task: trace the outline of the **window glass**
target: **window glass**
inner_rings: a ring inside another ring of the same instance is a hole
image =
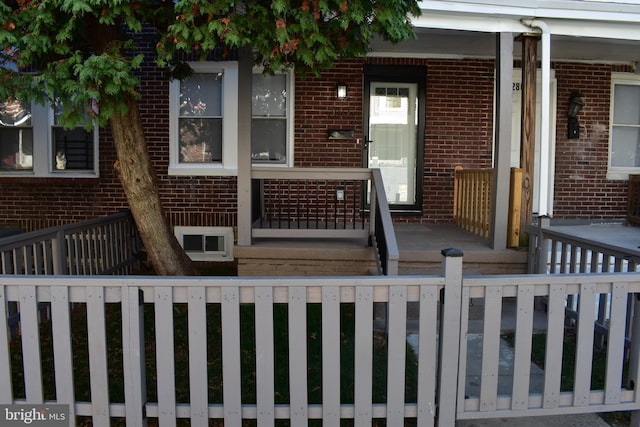
[[[287,76],[283,74],[268,75],[262,74],[254,74],[252,94],[252,159],[257,162],[286,163],[287,159],[287,112],[288,108],[287,101]]]
[[[57,171],[71,171],[94,170],[94,136],[93,131],[88,131],[82,126],[78,126],[71,129],[65,129],[60,125],[60,121],[64,107],[60,104],[56,103],[54,106],[54,122],[52,128],[52,170]],[[90,120],[87,114],[85,120]]]
[[[610,154],[610,166],[620,168],[631,168],[640,167],[640,86],[636,85],[618,84],[614,84],[614,90],[613,109]]]
[[[27,170],[33,170],[33,142],[32,117],[30,108],[28,103],[17,101],[0,103],[0,170],[6,171]]]
[[[179,162],[184,163],[195,163],[218,162],[222,161],[222,73],[202,73],[193,75],[182,81],[180,85],[180,109],[178,121],[179,133]]]

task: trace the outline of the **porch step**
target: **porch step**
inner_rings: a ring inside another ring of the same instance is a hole
[[[370,275],[377,270],[375,252],[366,242],[360,239],[333,241],[307,239],[295,241],[270,239],[257,241],[251,246],[235,246],[233,256],[237,259],[239,276],[347,276]]]
[[[525,251],[506,249],[508,250],[492,250],[488,248],[483,250],[469,250],[463,251],[463,270],[465,274],[523,274],[527,272],[528,253]],[[404,250],[400,249],[399,275],[441,274],[442,255],[440,250]]]

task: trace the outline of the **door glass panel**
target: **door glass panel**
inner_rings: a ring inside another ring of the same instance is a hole
[[[417,111],[417,83],[372,82],[370,89],[369,142],[368,151],[368,167],[373,168],[379,168],[383,179],[386,195],[389,203],[399,205],[414,205],[416,200],[416,155],[418,120]]]

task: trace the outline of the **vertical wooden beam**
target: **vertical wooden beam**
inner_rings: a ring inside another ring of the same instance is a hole
[[[520,166],[522,170],[522,197],[520,230],[525,230],[527,225],[532,223],[533,183],[534,172],[536,109],[536,80],[537,58],[537,44],[539,39],[538,35],[523,35],[522,40],[522,104],[521,149]],[[527,246],[527,233],[520,233],[520,246]]]

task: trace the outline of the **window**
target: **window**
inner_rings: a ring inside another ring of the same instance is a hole
[[[199,62],[190,64],[195,73],[185,79],[172,81],[170,85],[170,152],[169,175],[237,175],[237,93],[238,75],[236,62]]]
[[[94,136],[92,131],[88,131],[82,126],[77,126],[71,129],[65,129],[59,123],[63,110],[62,105],[56,104],[53,109],[52,142],[53,149],[52,152],[53,155],[52,170],[69,172],[78,171],[91,171],[94,167],[95,162],[94,151]],[[90,120],[87,116],[86,120]]]
[[[66,129],[59,125],[59,119],[63,111],[63,105],[56,105],[51,109],[45,106],[18,101],[0,103],[0,175],[18,175],[72,177],[94,177],[98,175],[97,164],[98,130],[88,131],[82,126],[70,129]]]
[[[612,179],[626,179],[630,173],[640,173],[640,77],[627,74],[612,74],[612,81],[610,131],[609,158],[609,168],[607,178]]]
[[[280,164],[285,165],[291,163],[290,141],[292,140],[292,121],[290,116],[292,109],[290,105],[292,97],[289,88],[291,79],[289,74],[263,74],[260,70],[256,70],[253,75],[252,92],[252,159],[254,163]]]
[[[233,261],[233,256],[234,236],[232,228],[224,227],[196,227],[176,226],[174,229],[174,234],[184,249],[187,255],[194,261]]]
[[[13,101],[0,104],[0,171],[33,171],[33,133],[31,108],[27,103],[18,101]]]

